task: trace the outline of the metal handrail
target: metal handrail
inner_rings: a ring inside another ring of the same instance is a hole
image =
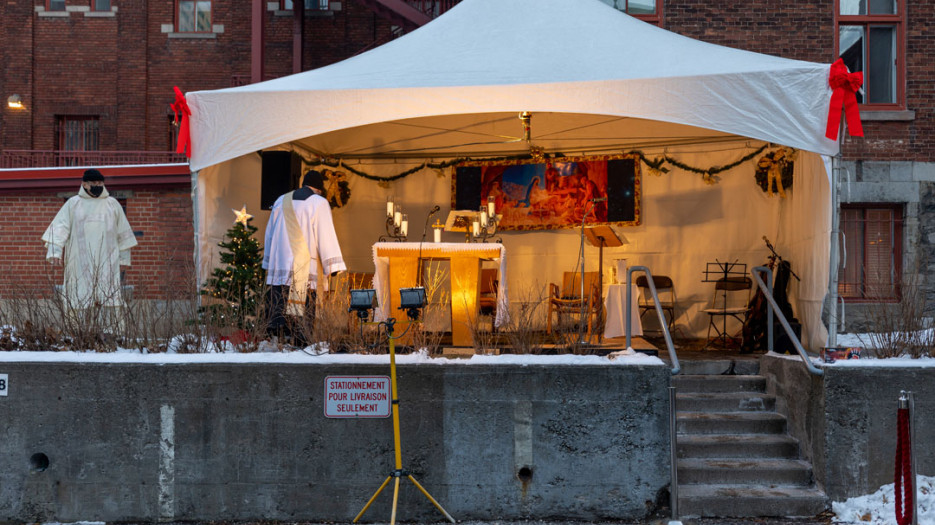
[[[668,327],[657,293],[651,271],[647,266],[633,266],[628,268],[626,279],[626,302],[627,306],[626,315],[626,344],[627,348],[631,348],[631,332],[632,318],[630,314],[634,305],[632,305],[632,275],[634,271],[641,271],[646,274],[655,308],[665,339],[670,358],[673,364],[671,371],[672,376],[678,374],[681,370]]]
[[[772,291],[772,270],[764,266],[759,266],[752,269],[751,273],[764,295],[768,302],[767,316],[768,350],[773,352],[773,314],[775,313],[789,338],[806,367],[811,374],[819,376],[823,376],[823,371],[815,366],[811,361],[775,300]],[[770,285],[766,285],[760,276],[760,272],[768,275]]]

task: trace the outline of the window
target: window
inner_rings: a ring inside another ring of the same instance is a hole
[[[329,10],[329,0],[304,0],[304,9],[309,10]],[[281,10],[293,10],[293,0],[281,0]]]
[[[66,11],[66,0],[47,0],[47,11]]]
[[[178,142],[178,138],[180,127],[176,123],[175,116],[168,116],[168,136],[167,134],[168,149],[165,151],[175,152],[177,147]]]
[[[661,1],[653,0],[601,0],[605,3],[632,16],[651,23],[658,24],[661,22]]]
[[[111,11],[111,4],[112,4],[111,0],[92,0],[92,10],[97,11]]]
[[[97,116],[58,116],[56,123],[56,148],[59,152],[59,166],[82,165],[84,156],[79,152],[98,151],[100,146],[99,120]]]
[[[863,93],[857,92],[858,103],[868,105],[867,109],[892,109],[904,106],[905,67],[903,61],[905,45],[905,0],[836,0],[837,55],[841,57],[851,72],[861,71],[864,75]]]
[[[901,205],[875,204],[842,204],[840,219],[841,230],[845,236],[845,247],[846,255],[842,255],[842,265],[839,269],[838,290],[840,296],[846,299],[875,301],[897,300],[900,294],[902,246],[902,234],[903,214]]]
[[[212,28],[211,9],[211,0],[177,0],[177,32],[211,32]]]

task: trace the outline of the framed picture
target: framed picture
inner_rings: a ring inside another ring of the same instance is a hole
[[[584,224],[639,225],[641,220],[641,182],[638,157],[631,155],[593,157],[566,157],[540,162],[531,160],[466,162],[456,167],[452,180],[452,209],[477,210],[491,199],[500,218],[498,230],[526,230],[572,228]]]

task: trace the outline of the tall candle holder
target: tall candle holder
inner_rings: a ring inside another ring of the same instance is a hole
[[[489,197],[486,205],[481,207],[478,216],[472,225],[472,231],[475,242],[488,242],[487,239],[495,235],[500,218],[495,211],[495,203],[493,198]],[[495,242],[502,243],[502,237]]]
[[[395,203],[391,200],[387,200],[386,217],[385,224],[386,234],[379,237],[379,242],[385,242],[391,239],[396,242],[403,242],[407,240],[408,232],[408,215],[403,213],[400,205]]]

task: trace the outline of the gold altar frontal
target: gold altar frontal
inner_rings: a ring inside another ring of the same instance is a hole
[[[419,286],[420,260],[446,260],[450,261],[451,317],[452,345],[472,347],[471,325],[479,314],[481,260],[500,260],[501,270],[505,270],[505,256],[503,244],[494,243],[378,243],[373,246],[374,257],[377,268],[375,285],[381,288],[377,291],[386,317],[399,317],[397,324],[397,333],[404,333],[410,321],[398,313],[399,301],[398,289]]]

